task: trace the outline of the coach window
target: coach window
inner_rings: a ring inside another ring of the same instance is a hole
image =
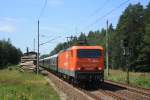
[[[56,63],[56,59],[54,59],[54,66]]]
[[[51,58],[49,62],[51,65]]]
[[[54,58],[53,60],[53,66],[54,64]]]

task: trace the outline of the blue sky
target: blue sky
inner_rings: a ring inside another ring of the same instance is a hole
[[[87,32],[90,30],[96,30],[107,27],[106,26],[106,20],[108,19],[111,24],[112,22],[114,27],[115,26],[120,16],[129,3],[134,4],[140,2],[143,6],[147,5],[150,0],[131,0],[109,15],[102,19],[99,19],[100,18],[126,0],[47,0],[47,5],[44,11],[44,12],[40,18],[40,43],[42,43],[57,37],[60,36],[62,37],[40,47],[40,50],[41,54],[45,54],[50,52],[59,43],[66,41],[66,37],[72,35],[78,35],[75,33],[83,32]],[[12,43],[18,48],[19,48],[24,52],[25,52],[27,45],[31,51],[32,49],[33,51],[33,39],[37,40],[37,24],[38,16],[39,16],[45,0],[0,0],[0,40],[2,39],[6,39],[10,38]],[[98,18],[99,20],[95,23],[88,27],[85,27],[96,21]],[[45,35],[45,37],[42,36]],[[37,43],[36,46],[37,48]]]

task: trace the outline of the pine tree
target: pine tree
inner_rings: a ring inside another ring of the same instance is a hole
[[[140,52],[141,42],[143,38],[144,30],[144,11],[143,7],[139,2],[138,4],[132,5],[131,4],[128,6],[120,17],[119,22],[118,22],[115,34],[113,38],[114,42],[113,40],[113,54],[112,52],[113,59],[115,66],[119,66],[121,67],[125,65],[124,59],[123,54],[122,56],[123,51],[120,45],[121,44],[121,40],[126,39],[127,39],[129,43],[129,47],[132,48],[133,52],[133,53],[129,60],[129,63],[133,63],[131,62],[137,59],[139,55],[137,54]]]
[[[144,53],[145,57],[146,60],[150,59],[150,2],[147,6],[147,8],[145,10],[145,33],[144,38],[145,48],[144,46],[143,50],[145,54]]]

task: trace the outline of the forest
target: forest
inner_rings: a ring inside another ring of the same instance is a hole
[[[19,63],[20,61],[21,56],[22,54],[21,50],[17,48],[11,44],[10,39],[6,40],[0,40],[0,69],[5,68],[8,66],[13,65],[15,65]]]
[[[125,56],[122,54],[124,53],[123,49],[121,45],[121,41],[123,40],[127,40],[128,42],[129,54],[127,59],[128,63],[129,70],[131,71],[150,72],[150,1],[149,4],[145,7],[139,3],[137,4],[129,4],[128,6],[123,12],[119,19],[117,24],[115,28],[114,28],[112,24],[109,24],[108,33],[108,43],[109,63],[109,67],[113,69],[122,69],[124,70],[126,66]],[[70,36],[73,37],[69,41],[62,43],[58,44],[50,53],[50,55],[53,55],[57,53],[62,50],[74,45],[102,45],[105,49],[106,37],[106,29],[104,28],[100,29],[102,30],[90,31],[87,33],[85,33],[81,32],[79,37]]]

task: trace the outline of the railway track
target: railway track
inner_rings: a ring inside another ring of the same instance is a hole
[[[74,86],[63,80],[51,73],[46,70],[44,70],[43,72],[42,70],[42,74],[46,75],[57,87],[58,88],[64,92],[68,96],[69,100],[116,100],[112,98],[114,97],[112,97],[102,93],[97,90],[88,90]]]
[[[126,100],[119,95],[109,92],[107,92],[103,90],[99,90],[89,91],[85,91],[84,89],[84,93],[85,93],[92,97],[96,100]]]
[[[133,87],[130,86],[126,84],[122,84],[115,82],[109,81],[105,81],[101,88],[103,90],[111,94],[118,95],[116,96],[120,97],[125,100],[150,100],[150,92],[149,92],[150,90],[141,88]]]
[[[92,91],[91,93],[97,96],[99,96],[100,99],[105,99],[103,100],[107,99],[106,100],[108,99],[104,96],[108,96],[114,98],[112,99],[121,100],[150,100],[150,92],[149,92],[150,90],[148,89],[141,88],[137,87],[133,87],[126,84],[122,84],[110,81],[105,81],[98,90]]]
[[[62,90],[66,93],[70,100],[150,100],[150,94],[149,90],[138,88],[132,87],[127,85],[114,82],[110,81],[105,81],[102,85],[101,83],[101,87],[97,89],[91,89],[93,90],[88,89],[84,89],[79,87],[74,86],[65,81],[64,81],[51,73],[47,71],[45,71],[47,75],[58,88]]]
[[[122,84],[117,82],[114,82],[109,80],[105,80],[105,83],[118,86],[122,87],[130,91],[131,91],[142,94],[143,95],[150,97],[150,89],[147,89],[139,87],[132,86],[127,84],[123,84],[122,82]]]

